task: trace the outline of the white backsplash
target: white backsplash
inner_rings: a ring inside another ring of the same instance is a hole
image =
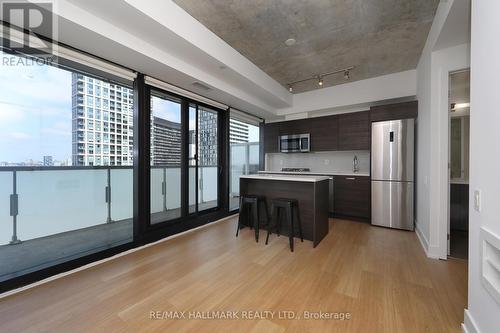
[[[265,155],[265,171],[281,171],[282,168],[293,168],[297,167],[304,168],[310,168],[311,172],[340,172],[345,173],[352,172],[354,155],[358,157],[359,167],[359,173],[370,173],[370,151],[330,151],[328,152],[296,153],[269,153]]]

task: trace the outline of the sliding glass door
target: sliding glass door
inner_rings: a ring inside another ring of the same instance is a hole
[[[219,138],[219,116],[218,111],[202,106],[191,104],[189,108],[189,213],[196,213],[219,208],[219,201],[220,162],[220,156],[219,151],[220,147]]]
[[[181,103],[180,99],[153,90],[150,98],[151,108],[150,143],[150,164],[151,168],[150,173],[150,202],[151,224],[154,224],[175,219],[181,217],[181,150],[182,146],[181,135]]]
[[[219,111],[161,91],[152,87],[150,95],[151,122],[150,127],[150,225],[176,220],[203,212],[216,210],[220,207],[219,200],[219,185],[220,177]],[[187,193],[187,195],[184,199],[182,193]]]

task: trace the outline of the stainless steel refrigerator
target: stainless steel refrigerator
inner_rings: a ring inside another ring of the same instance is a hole
[[[375,225],[406,230],[414,230],[414,119],[405,119],[396,121],[372,122],[371,177],[372,205],[371,223]]]

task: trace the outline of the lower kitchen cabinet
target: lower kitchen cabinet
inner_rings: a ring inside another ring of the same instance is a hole
[[[371,203],[371,198],[370,194],[371,190],[370,183],[370,177],[362,176],[335,176],[334,185],[334,215],[337,217],[353,218],[365,221],[370,221]]]

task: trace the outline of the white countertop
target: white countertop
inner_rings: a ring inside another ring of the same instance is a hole
[[[370,176],[370,174],[369,173],[361,172],[353,173],[355,172],[328,172],[330,173],[322,172],[297,172],[275,171],[260,171],[257,173],[262,174],[274,174],[295,175],[308,175],[315,176],[313,175],[328,176],[336,175],[339,176]]]
[[[246,179],[267,180],[288,181],[311,182],[318,182],[330,179],[326,176],[303,175],[298,175],[300,174],[295,175],[277,174],[256,174],[252,175],[239,176],[241,178]]]

